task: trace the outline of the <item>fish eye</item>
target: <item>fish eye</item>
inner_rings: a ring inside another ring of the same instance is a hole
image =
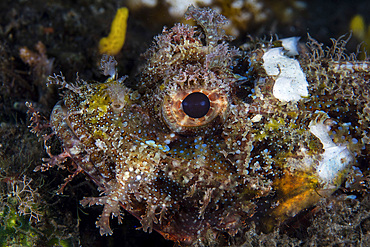
[[[227,116],[228,108],[228,98],[226,93],[218,89],[187,89],[185,90],[181,90],[168,94],[164,99],[162,105],[162,117],[167,126],[173,131],[179,133],[184,133],[189,134],[194,133],[205,132],[209,133],[214,130],[217,129],[220,123],[224,122]]]
[[[182,108],[185,113],[190,117],[195,118],[200,118],[205,116],[208,112],[210,108],[210,102],[208,97],[204,94],[200,92],[196,92],[188,95],[182,102]]]

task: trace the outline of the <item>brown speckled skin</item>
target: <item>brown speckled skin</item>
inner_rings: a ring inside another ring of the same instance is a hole
[[[79,80],[75,85],[67,84],[61,76],[50,78],[51,83],[61,84],[67,88],[62,101],[55,106],[51,118],[53,129],[62,142],[65,150],[62,156],[71,158],[79,169],[94,181],[102,192],[102,197],[83,199],[82,205],[104,204],[103,212],[97,223],[101,234],[113,234],[108,222],[112,214],[121,220],[121,207],[140,219],[144,230],[155,229],[168,239],[187,244],[207,245],[214,242],[220,232],[234,235],[243,230],[256,212],[266,216],[260,219],[270,229],[288,217],[317,202],[321,196],[331,194],[344,179],[350,168],[342,172],[337,180],[331,184],[324,183],[317,177],[314,167],[320,162],[323,146],[319,139],[309,131],[309,127],[312,122],[330,126],[334,142],[347,147],[353,154],[358,154],[368,147],[369,133],[364,131],[368,128],[369,110],[369,83],[364,83],[362,96],[355,98],[344,97],[344,92],[358,93],[359,73],[370,76],[365,63],[352,68],[352,79],[347,79],[355,86],[343,85],[340,76],[344,78],[349,69],[338,65],[345,64],[331,56],[324,57],[314,52],[320,47],[314,47],[311,55],[301,56],[299,60],[310,84],[309,89],[310,96],[297,102],[281,102],[272,95],[274,77],[268,76],[261,65],[263,52],[277,44],[261,44],[254,49],[242,52],[229,46],[224,40],[228,39],[221,28],[225,18],[207,9],[199,10],[190,7],[186,16],[195,19],[201,28],[178,24],[156,37],[154,45],[146,54],[148,60],[141,74],[141,79],[135,90],[125,87],[123,79],[117,79],[111,58],[103,58],[103,67],[111,77],[104,83],[89,83]],[[182,111],[181,102],[191,92],[203,92],[210,100],[210,111],[203,117],[195,119],[188,116]],[[340,131],[348,120],[349,113],[340,114],[333,110],[320,107],[344,101],[343,107],[356,116],[348,134]],[[54,157],[48,166],[62,162]],[[235,73],[242,68],[246,72],[244,77]],[[312,163],[309,168],[302,165],[307,159]],[[324,62],[327,66],[321,74]],[[332,89],[332,96],[326,97]]]

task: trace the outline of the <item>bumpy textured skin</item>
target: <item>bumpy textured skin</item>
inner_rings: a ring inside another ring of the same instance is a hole
[[[234,235],[244,230],[248,222],[257,218],[270,229],[301,210],[314,204],[323,196],[330,195],[344,180],[355,161],[355,156],[368,161],[370,108],[369,101],[369,66],[368,62],[343,61],[343,56],[337,54],[344,49],[338,42],[334,46],[333,51],[323,52],[318,44],[312,41],[308,50],[297,58],[309,84],[309,96],[293,102],[281,102],[271,93],[276,77],[267,75],[263,66],[263,53],[282,43],[259,43],[253,48],[243,51],[232,48],[223,40],[228,39],[220,28],[226,21],[223,17],[208,9],[200,10],[190,7],[186,17],[194,19],[201,27],[178,24],[156,37],[154,46],[147,52],[147,63],[143,69],[139,83],[133,90],[126,87],[122,79],[116,79],[115,60],[105,57],[102,62],[104,73],[111,76],[105,83],[87,83],[79,80],[74,84],[67,84],[61,76],[51,77],[49,82],[63,85],[67,88],[61,101],[54,108],[51,118],[53,129],[62,142],[65,150],[62,156],[71,158],[79,169],[94,181],[102,192],[102,196],[97,198],[84,198],[82,205],[104,204],[103,212],[97,223],[101,234],[113,234],[108,224],[112,214],[121,220],[121,207],[140,219],[144,230],[156,230],[166,238],[186,244],[206,244],[216,240],[219,233]],[[313,125],[326,128],[333,144],[351,154],[338,162],[345,164],[345,168],[335,173],[334,179],[326,180],[319,176],[317,168],[325,152],[322,140],[312,132]],[[181,101],[192,92],[202,92],[210,99],[211,107],[207,115],[197,119],[190,118],[181,110]],[[54,158],[45,168],[65,160]]]

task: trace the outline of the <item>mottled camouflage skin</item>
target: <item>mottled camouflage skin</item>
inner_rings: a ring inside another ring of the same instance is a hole
[[[186,17],[195,19],[200,27],[178,24],[156,37],[155,43],[146,55],[147,63],[141,72],[140,81],[133,89],[125,86],[124,79],[117,79],[115,68],[116,63],[112,58],[104,57],[101,66],[110,77],[105,83],[89,83],[79,80],[74,84],[67,84],[61,76],[51,77],[49,82],[62,85],[67,88],[61,101],[54,108],[51,118],[51,125],[64,146],[64,152],[61,156],[52,158],[46,168],[69,157],[76,164],[78,172],[83,172],[98,185],[102,193],[101,197],[83,199],[82,205],[100,204],[105,206],[103,212],[97,223],[101,234],[112,234],[108,220],[113,215],[121,219],[121,207],[140,219],[144,230],[155,229],[168,239],[188,244],[207,245],[216,239],[219,233],[234,235],[246,228],[250,221],[258,219],[269,229],[317,202],[323,196],[330,195],[344,180],[358,156],[365,160],[369,159],[369,66],[367,62],[358,62],[342,56],[343,46],[339,43],[334,44],[334,48],[325,52],[314,40],[296,57],[309,84],[309,95],[297,101],[283,102],[275,98],[272,91],[276,77],[267,74],[263,66],[263,55],[267,50],[283,46],[278,42],[259,42],[252,48],[241,50],[231,48],[224,40],[228,39],[221,28],[226,21],[223,17],[208,9],[199,10],[190,7]],[[345,168],[337,172],[332,180],[323,180],[318,174],[317,167],[323,159],[324,147],[321,139],[313,133],[315,125],[327,129],[334,147],[341,147],[351,155],[338,162],[346,164]],[[192,92],[201,92],[210,99],[211,105],[207,114],[200,118],[192,118],[186,115],[180,106],[183,99]]]

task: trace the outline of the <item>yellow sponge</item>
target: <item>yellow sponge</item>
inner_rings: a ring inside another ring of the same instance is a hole
[[[365,35],[366,37],[365,30],[365,25],[364,18],[360,15],[355,15],[350,22],[350,30],[352,30],[354,36],[358,39],[363,41],[364,39],[365,41]]]
[[[115,55],[119,53],[123,46],[125,40],[127,24],[127,20],[129,12],[127,8],[123,7],[118,9],[114,19],[111,25],[111,29],[109,34],[108,37],[105,37],[100,40],[99,45],[99,54]]]

